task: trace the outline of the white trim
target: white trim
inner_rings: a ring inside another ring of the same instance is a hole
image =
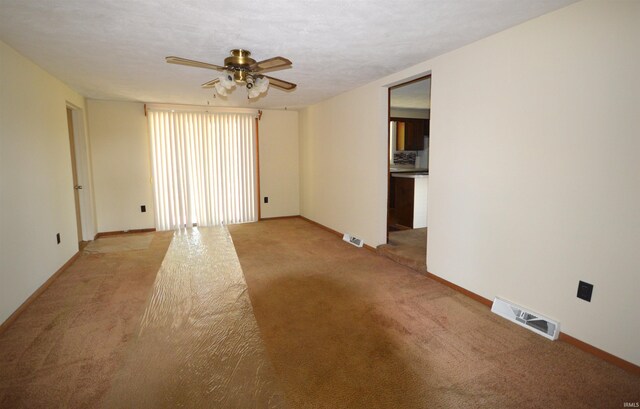
[[[78,241],[86,241],[93,240],[96,234],[96,226],[94,214],[94,206],[93,189],[90,171],[90,160],[88,143],[89,143],[85,130],[84,113],[83,109],[67,101],[65,107],[71,109],[75,151],[72,153],[75,157],[76,161],[76,170],[78,182],[83,188],[79,193],[79,197],[81,228],[82,237],[78,237]]]
[[[383,88],[392,88],[418,79],[422,77],[425,77],[433,74],[431,68],[430,70],[424,71],[410,76],[399,80],[393,81],[389,83],[382,85]]]
[[[146,106],[147,111],[162,112],[199,112],[222,113],[251,114],[257,117],[258,115],[258,109],[243,108],[223,107],[202,106],[194,105],[168,104],[148,103]]]

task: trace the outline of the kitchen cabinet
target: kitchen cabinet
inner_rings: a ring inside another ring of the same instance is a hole
[[[394,189],[394,210],[396,223],[402,226],[413,228],[418,228],[427,227],[427,202],[428,176],[424,175],[412,175],[392,174]]]
[[[396,121],[396,147],[398,151],[418,151],[424,149],[424,137],[429,135],[429,119],[399,118],[391,118],[391,121]]]

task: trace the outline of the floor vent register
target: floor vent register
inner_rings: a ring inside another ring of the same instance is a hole
[[[552,340],[557,340],[559,333],[559,322],[552,320],[537,313],[526,309],[503,299],[496,297],[494,300],[491,311],[496,314],[545,337]]]

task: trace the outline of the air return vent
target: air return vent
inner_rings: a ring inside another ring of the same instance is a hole
[[[362,240],[358,238],[354,237],[347,233],[346,232],[343,236],[343,240],[357,247],[363,247],[363,240]]]
[[[518,324],[551,340],[557,340],[559,333],[559,323],[555,321],[505,300],[495,297],[491,310],[492,312]]]

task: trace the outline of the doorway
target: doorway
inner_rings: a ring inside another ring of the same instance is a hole
[[[431,85],[431,76],[427,75],[389,88],[389,134],[388,169],[387,244],[379,246],[379,252],[401,264],[405,265],[421,272],[426,272],[426,247],[428,230],[427,211],[429,168],[429,152]]]
[[[90,179],[89,172],[89,160],[87,144],[84,128],[83,113],[81,109],[68,103],[66,107],[70,152],[76,221],[77,233],[80,250],[88,241],[93,240],[95,233],[95,224],[93,216],[93,210]]]
[[[67,117],[69,140],[70,145],[72,176],[73,180],[74,196],[76,218],[77,234],[80,249],[82,246],[82,226],[81,219],[80,200],[79,191],[84,187],[78,183],[77,165],[75,151],[76,153],[73,118],[73,111],[67,106]]]

